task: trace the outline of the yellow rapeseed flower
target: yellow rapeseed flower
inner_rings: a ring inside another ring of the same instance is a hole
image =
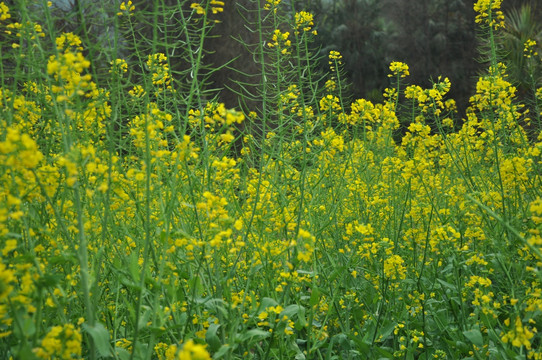
[[[501,28],[505,28],[504,18],[504,14],[500,9],[502,0],[478,0],[474,5],[474,9],[478,14],[476,15],[475,22],[479,24],[483,23],[495,29]]]
[[[174,357],[170,358],[166,357],[166,359],[185,360],[209,360],[211,359],[210,355],[206,349],[206,346],[194,343],[194,340],[188,340],[182,347],[182,348]]]
[[[13,288],[12,284],[15,280],[14,271],[6,267],[7,266],[0,261],[0,303],[4,302],[4,299],[8,297],[11,292]]]
[[[203,15],[205,14],[205,10],[200,3],[192,3],[190,6],[191,9],[195,9],[196,13],[199,15]]]
[[[114,72],[119,74],[126,73],[128,70],[128,66],[127,62],[123,59],[116,59],[110,62],[111,68],[109,71],[110,73]]]
[[[404,262],[403,258],[399,255],[392,255],[392,256],[384,260],[384,276],[389,279],[394,280],[401,279],[401,280],[406,278],[406,267],[404,266]]]
[[[119,9],[122,10],[117,13],[117,16],[120,16],[128,14],[129,16],[133,15],[132,13],[135,9],[135,7],[132,2],[132,1],[125,2],[123,1],[120,5]]]
[[[0,5],[0,21],[3,21],[8,19],[11,18],[11,14],[9,12],[9,7],[3,2],[1,2]]]
[[[211,12],[214,14],[216,14],[220,12],[223,12],[223,8],[225,4],[223,1],[211,0],[210,2],[211,8]]]
[[[528,58],[530,58],[534,56],[538,56],[538,52],[535,49],[536,45],[537,47],[537,43],[535,40],[529,39],[527,40],[526,40],[524,44],[524,48],[523,52],[525,57]]]
[[[389,67],[389,68],[392,73],[387,76],[391,77],[395,75],[395,76],[399,76],[403,78],[409,75],[409,68],[407,64],[400,62],[392,62]]]
[[[500,339],[505,343],[511,343],[515,347],[520,347],[524,346],[528,349],[531,349],[531,344],[530,339],[534,338],[535,329],[531,330],[527,326],[523,326],[522,322],[519,316],[515,320],[514,328],[504,334]],[[505,320],[505,325],[510,325],[510,319]]]
[[[294,15],[295,19],[296,29],[301,29],[305,32],[307,32],[311,31],[311,30],[314,25],[313,14],[310,13],[305,11],[300,11],[302,12],[298,12]],[[311,32],[315,35],[316,35],[316,29]]]
[[[266,0],[264,7],[265,10],[271,10],[271,8],[276,15],[278,7],[278,6],[281,2],[281,0]]]
[[[71,324],[66,324],[63,326],[54,326],[46,335],[42,340],[40,346],[33,351],[38,358],[47,359],[71,359],[74,357],[80,357],[82,352],[81,345],[82,337],[80,331]]]

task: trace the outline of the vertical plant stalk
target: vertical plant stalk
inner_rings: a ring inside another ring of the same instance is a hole
[[[90,280],[88,263],[89,259],[88,254],[88,243],[85,235],[83,207],[81,200],[80,187],[80,183],[78,179],[73,185],[73,193],[76,212],[78,249],[77,253],[80,267],[81,285],[83,296],[83,301],[86,313],[86,322],[91,329],[95,325],[94,310],[91,299],[90,292]],[[63,115],[59,115],[59,123],[62,134],[65,155],[72,151],[73,143],[71,136],[71,126],[68,119]],[[91,360],[96,359],[96,348],[93,337],[88,335],[89,345],[89,357]],[[65,113],[57,107],[56,110],[61,114]],[[66,230],[65,234],[68,241],[69,234]]]
[[[490,49],[490,86],[492,86],[498,73],[497,64],[497,55],[494,30],[492,25],[493,17],[492,5],[494,0],[490,0],[488,12],[489,35]],[[500,169],[501,165],[501,160],[500,160],[498,143],[496,137],[497,134],[495,126],[495,114],[493,110],[490,117],[493,134],[493,139],[494,153],[499,184],[501,194],[501,203],[504,219],[507,219],[506,201],[505,197],[503,181]],[[504,134],[506,129],[504,124],[501,123],[503,136],[508,136],[508,134]],[[493,104],[493,94],[490,90],[490,98],[489,104]]]
[[[79,182],[77,180],[74,186],[74,199],[77,212],[77,222],[79,245],[79,253],[78,251],[80,265],[81,281],[81,285],[83,292],[84,301],[88,326],[92,328],[95,324],[94,313],[94,308],[91,301],[89,276],[88,257],[88,251],[87,240],[84,231],[83,208],[81,203],[79,186]],[[90,348],[90,359],[96,359],[96,354],[95,345],[92,336],[89,336]]]

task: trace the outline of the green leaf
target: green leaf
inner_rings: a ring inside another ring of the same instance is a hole
[[[216,313],[220,313],[221,316],[227,321],[228,317],[228,313],[226,309],[226,303],[221,299],[217,299],[213,298],[208,300],[204,302],[204,306],[212,312]]]
[[[44,273],[35,283],[38,288],[47,288],[54,287],[58,284],[59,284],[61,279],[60,276],[51,274]]]
[[[228,344],[223,344],[218,351],[214,353],[213,358],[214,360],[219,359],[230,353],[232,349],[230,345]]]
[[[147,323],[148,323],[152,312],[151,308],[147,306],[143,306],[141,307],[145,310],[144,313],[140,317],[138,323],[138,329],[142,329],[147,327]]]
[[[32,318],[25,318],[23,322],[23,333],[27,336],[29,337],[35,334],[36,330],[35,324]]]
[[[201,282],[200,276],[194,276],[189,280],[188,285],[189,289],[193,289],[195,297],[200,297],[204,290],[203,286]]]
[[[129,271],[131,276],[131,280],[135,283],[138,284],[140,279],[141,268],[139,264],[139,258],[136,254],[136,252],[134,252],[130,255],[129,266]]]
[[[455,344],[455,348],[460,350],[462,352],[466,352],[470,350],[469,346],[467,346],[467,344],[461,341],[456,341]]]
[[[217,332],[220,326],[219,324],[213,324],[215,323],[211,324],[207,330],[205,337],[206,341],[209,346],[209,347],[212,352],[216,352],[221,347],[221,343],[219,338],[217,334]]]
[[[305,309],[303,306],[296,304],[292,304],[283,309],[279,316],[282,318],[285,316],[292,320],[296,319],[295,324],[295,328],[298,330],[308,325],[305,315]]]
[[[107,357],[112,356],[110,343],[109,338],[109,333],[102,323],[98,323],[93,326],[87,325],[89,324],[84,323],[82,327],[84,331],[88,333],[92,339],[101,357]]]
[[[334,281],[339,275],[343,274],[346,268],[345,266],[341,266],[341,267],[335,269],[331,274],[327,280],[328,283],[330,283]]]
[[[313,307],[319,303],[321,297],[321,293],[319,289],[315,284],[312,288],[312,291],[309,302],[310,306]]]
[[[456,286],[452,284],[440,279],[436,279],[437,281],[446,287],[450,289],[455,290],[456,288]]]
[[[259,341],[271,335],[270,334],[270,333],[261,329],[252,329],[247,331],[242,334],[240,334],[240,337],[241,341],[245,341],[251,339],[257,341]]]
[[[271,307],[275,307],[279,304],[278,303],[277,301],[273,299],[268,297],[264,297],[261,301],[259,308],[260,310],[265,309]]]
[[[472,330],[463,331],[463,335],[470,341],[475,345],[478,347],[482,347],[483,345],[483,337],[481,332],[477,329],[470,329]]]
[[[299,347],[296,341],[292,341],[288,343],[290,344],[289,348],[295,352],[296,354],[294,358],[296,360],[305,360],[306,358],[306,357],[303,352]]]
[[[355,343],[358,350],[366,354],[370,352],[371,345],[369,341],[364,339],[365,337],[363,339],[358,336],[355,336],[350,332],[346,334],[346,336]],[[339,334],[334,336],[334,338],[336,338],[339,343],[347,342],[347,338],[341,334]]]
[[[300,328],[303,328],[307,326],[308,324],[305,315],[305,309],[303,306],[299,306],[297,312],[298,318],[298,322],[296,322],[296,326],[297,325],[299,324]]]
[[[115,351],[117,356],[120,360],[129,360],[131,355],[130,352],[123,348],[117,347],[115,347]]]
[[[394,330],[396,326],[396,323],[390,323],[385,326],[380,328],[379,334],[379,338],[383,340],[382,341],[387,339],[389,336]]]
[[[22,344],[19,350],[15,350],[15,354],[17,359],[35,359],[36,357],[35,353],[32,350],[29,346],[29,344],[24,344],[23,346]]]
[[[286,316],[290,319],[293,319],[295,314],[296,315],[297,315],[299,306],[301,305],[293,304],[292,304],[283,309],[284,310],[280,313],[280,317]]]

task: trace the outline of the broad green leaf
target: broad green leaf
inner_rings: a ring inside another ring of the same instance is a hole
[[[270,334],[270,333],[261,329],[252,329],[240,334],[240,337],[241,341],[245,341],[251,339],[257,341],[261,340],[271,335]]]
[[[217,334],[217,332],[220,326],[219,324],[214,324],[214,323],[209,326],[206,333],[205,338],[205,339],[209,347],[212,352],[216,352],[221,347],[221,343],[219,338]]]
[[[213,354],[213,359],[219,359],[225,356],[232,351],[232,347],[228,344],[223,344],[218,351]]]
[[[321,296],[320,297],[321,293],[319,289],[315,284],[312,288],[312,291],[309,302],[310,306],[312,307],[318,304],[320,300]]]
[[[470,329],[472,330],[463,331],[463,335],[470,341],[475,345],[478,347],[482,347],[483,345],[483,337],[481,332],[477,329]]]
[[[84,331],[88,333],[93,340],[97,350],[98,350],[99,355],[103,357],[107,357],[112,356],[110,342],[109,333],[102,323],[97,323],[93,326],[87,325],[89,324],[84,323],[82,327]]]

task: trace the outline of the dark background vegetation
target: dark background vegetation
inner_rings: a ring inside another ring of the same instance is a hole
[[[389,85],[388,66],[391,61],[402,61],[410,65],[409,83],[428,86],[441,75],[450,79],[452,84],[450,97],[455,99],[461,114],[474,90],[476,76],[488,65],[480,51],[484,44],[478,27],[474,21],[473,0],[307,0],[295,1],[283,0],[286,11],[306,9],[314,13],[318,34],[315,49],[322,56],[322,69],[327,68],[327,55],[331,49],[343,53],[344,69],[349,85],[348,91],[350,99],[365,98],[374,101],[382,100],[382,91]],[[210,34],[203,60],[202,81],[205,85],[206,97],[210,98],[216,95],[230,107],[239,106],[240,83],[257,83],[259,68],[250,53],[250,49],[239,43],[238,38],[250,44],[257,41],[255,34],[247,30],[254,19],[249,12],[257,7],[253,0],[226,1],[224,12],[216,16],[222,20]],[[115,16],[121,0],[53,0],[54,32],[70,31],[79,34],[81,38],[96,46],[86,50],[87,57],[91,60],[96,81],[106,80],[109,60],[117,57],[137,59],[136,49],[128,45],[131,41],[129,32],[120,32],[117,42],[113,41]],[[139,42],[137,52],[144,54],[159,51],[169,54],[172,69],[182,85],[184,77],[191,76],[188,61],[179,48],[186,46],[185,34],[179,30],[186,18],[180,11],[189,12],[190,1],[167,0],[153,1],[133,0],[140,14],[132,19],[136,26],[135,35]],[[523,42],[530,37],[542,45],[542,4],[535,0],[504,0],[502,6],[507,18],[507,29],[499,39],[500,55],[510,68],[510,80],[519,87],[519,96],[526,94],[529,83],[526,74],[526,64],[523,55]],[[40,5],[26,5],[27,10],[40,20]],[[5,4],[16,9],[24,2],[10,0]],[[257,99],[248,99],[247,107],[257,106]],[[4,69],[9,69],[9,59],[3,57]],[[39,4],[41,1],[28,1],[27,4]],[[212,67],[225,66],[217,72]],[[19,21],[14,11],[13,21]],[[160,14],[158,18],[153,18],[156,13]]]
[[[319,39],[323,54],[330,50],[339,50],[344,56],[345,68],[353,97],[379,101],[384,88],[389,85],[387,75],[390,61],[401,61],[409,64],[411,76],[407,79],[410,83],[428,87],[439,76],[448,77],[453,85],[449,95],[456,100],[461,114],[474,90],[477,75],[488,66],[480,52],[484,45],[479,28],[475,23],[474,2],[462,0],[341,0],[337,1],[307,0],[307,4],[316,15],[319,33]],[[512,82],[525,86],[525,65],[523,61],[523,42],[529,38],[542,42],[542,5],[538,1],[520,0],[504,0],[502,5],[507,21],[507,31],[499,40],[503,61],[508,62]]]

